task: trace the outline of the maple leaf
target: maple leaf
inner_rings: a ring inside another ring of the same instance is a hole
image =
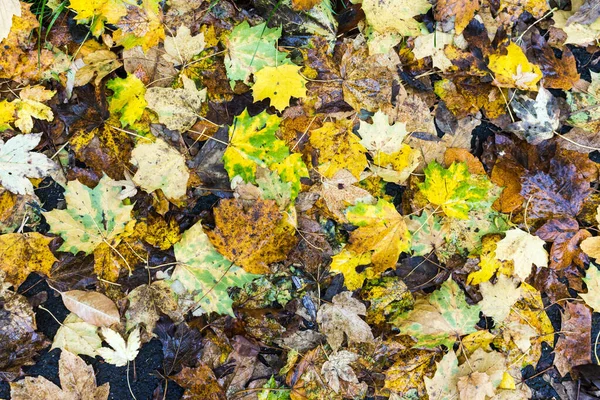
[[[218,206],[214,208],[215,229],[206,233],[215,248],[229,260],[239,265],[248,272],[261,274],[270,272],[269,264],[284,260],[291,249],[296,243],[295,230],[286,217],[280,212],[276,202],[272,200],[258,200],[246,208],[241,201],[232,199],[221,200]]]
[[[55,334],[51,349],[58,348],[76,354],[82,354],[91,357],[96,357],[96,350],[102,347],[102,341],[99,336],[97,327],[84,321],[75,314],[71,312],[64,320]]]
[[[500,274],[496,283],[492,285],[489,281],[480,283],[480,291],[483,297],[482,301],[479,303],[481,310],[485,315],[494,318],[495,323],[500,323],[504,321],[509,314],[513,305],[521,298],[521,292],[516,281],[511,278],[504,275]]]
[[[291,62],[286,59],[286,54],[278,51],[275,44],[281,35],[281,27],[277,28],[267,28],[266,22],[252,27],[248,24],[247,20],[234,27],[226,40],[226,44],[227,52],[225,56],[225,66],[232,89],[235,85],[235,81],[240,80],[248,84],[250,75],[259,71],[263,68],[268,66],[272,67],[283,64],[290,64]]]
[[[126,15],[115,24],[120,28],[113,34],[114,41],[126,49],[130,49],[140,45],[143,51],[147,51],[158,44],[165,37],[162,19],[162,7],[159,0],[143,0],[138,3],[126,2],[127,11]]]
[[[337,123],[331,122],[325,122],[321,128],[310,131],[309,141],[311,145],[319,151],[318,156],[318,171],[327,178],[332,178],[340,169],[345,169],[351,172],[354,177],[359,178],[361,173],[367,166],[366,150],[360,142],[358,137],[352,133],[351,126],[342,122]]]
[[[584,300],[587,305],[591,307],[594,312],[600,312],[600,298],[597,293],[600,293],[600,270],[593,264],[591,263],[586,271],[586,275],[583,279],[583,281],[586,285],[589,293],[580,293],[579,296]]]
[[[0,131],[5,130],[10,128],[10,124],[12,124],[24,133],[30,133],[33,128],[33,118],[49,121],[53,121],[54,115],[50,108],[41,102],[50,100],[56,92],[44,89],[42,86],[25,87],[19,94],[21,96],[11,102],[4,100],[0,102]]]
[[[266,66],[253,74],[255,83],[252,87],[254,101],[258,101],[270,98],[270,104],[279,111],[283,111],[289,104],[291,97],[302,98],[306,97],[306,88],[305,86],[306,80],[299,72],[301,67],[290,64],[284,64],[276,67]]]
[[[360,143],[368,150],[376,153],[381,152],[391,154],[400,151],[402,147],[402,143],[404,139],[408,134],[405,122],[398,122],[390,125],[388,115],[381,111],[377,111],[372,118],[372,125],[364,121],[360,121],[360,125],[358,132],[361,137]]]
[[[513,112],[522,120],[511,124],[506,128],[531,144],[536,145],[553,137],[555,132],[559,127],[559,116],[560,112],[557,101],[548,90],[540,86],[537,96],[534,100],[522,95],[517,95],[511,103]]]
[[[406,221],[408,229],[411,235],[411,250],[415,256],[422,256],[430,253],[434,250],[442,247],[445,242],[447,233],[447,226],[441,224],[441,220],[439,216],[424,210],[420,216],[413,215]]]
[[[500,239],[499,235],[489,235],[483,237],[481,241],[481,247],[479,253],[479,261],[478,265],[480,269],[470,273],[467,279],[467,283],[471,285],[476,285],[489,281],[497,271],[506,276],[511,276],[513,272],[513,266],[511,262],[505,261],[503,262],[499,260],[496,254],[497,244],[501,239]]]
[[[489,196],[489,192],[493,185],[486,176],[469,174],[467,163],[454,163],[447,169],[443,168],[441,165],[434,161],[427,166],[424,171],[425,175],[425,181],[419,184],[419,188],[422,194],[433,204],[441,207],[447,216],[462,219],[467,219],[469,211],[474,208],[480,203],[486,201],[490,201]]]
[[[194,299],[207,313],[214,312],[221,314],[233,315],[232,306],[233,302],[227,292],[230,287],[241,287],[259,276],[247,273],[219,253],[211,243],[199,221],[184,233],[180,242],[174,245],[175,257],[179,263],[173,272],[172,279],[181,283],[187,291],[193,293]]]
[[[0,140],[0,184],[6,189],[13,193],[24,195],[34,195],[33,184],[26,178],[44,178],[57,168],[56,164],[43,154],[29,151],[35,148],[41,139],[42,133],[37,134],[19,135],[13,137],[6,142]]]
[[[6,38],[9,34],[11,29],[12,24],[12,20],[13,14],[20,18],[21,14],[21,6],[19,0],[3,0],[2,5],[2,9],[0,17],[0,42]]]
[[[321,330],[327,337],[327,341],[333,350],[337,351],[343,343],[344,335],[347,337],[349,344],[355,343],[368,342],[374,340],[370,326],[359,317],[366,314],[366,307],[359,300],[352,298],[352,292],[345,291],[335,295],[332,300],[332,304],[323,304],[317,314],[317,321],[320,325]]]
[[[315,191],[318,191],[321,197],[325,202],[328,208],[339,221],[347,222],[347,218],[343,212],[349,205],[355,205],[358,203],[375,204],[376,200],[368,191],[354,185],[358,180],[348,171],[344,169],[339,171],[330,179],[325,178],[318,187],[314,188]]]
[[[87,365],[81,358],[63,349],[60,356],[58,373],[62,389],[42,376],[34,377],[27,377],[22,381],[11,383],[11,398],[17,400],[36,400],[59,399],[84,399],[107,400],[110,393],[110,384],[106,383],[100,386],[96,386],[96,379],[92,366]]]
[[[147,105],[147,103],[144,97],[146,90],[145,86],[140,79],[135,76],[130,74],[125,78],[116,78],[107,82],[106,87],[113,91],[113,95],[108,98],[109,104],[109,109],[110,113],[119,112],[121,115],[120,121],[123,128],[133,124],[140,119]]]
[[[479,10],[480,6],[479,0],[440,0],[435,8],[435,17],[437,21],[447,21],[454,17],[454,26],[456,34],[460,35],[474,17],[475,12]]]
[[[524,52],[517,44],[510,42],[506,48],[507,54],[490,54],[488,67],[494,74],[494,84],[499,87],[517,88],[523,90],[537,90],[536,85],[542,77],[541,69],[538,66],[529,62]]]
[[[413,53],[416,59],[420,60],[426,57],[431,57],[433,67],[437,68],[444,72],[445,71],[452,67],[452,62],[446,55],[444,50],[447,45],[451,45],[454,40],[454,35],[439,31],[435,31],[426,35],[419,36],[415,38],[414,43]]]
[[[279,128],[280,118],[275,115],[269,115],[264,111],[251,117],[246,109],[239,115],[234,118],[233,124],[229,129],[230,144],[225,151],[223,158],[225,168],[231,178],[239,176],[246,182],[255,182],[256,170],[258,166],[265,168],[274,163],[281,162],[289,155],[289,150],[284,141],[278,139],[275,134]]]
[[[102,243],[110,243],[111,247],[119,243],[122,235],[126,235],[136,223],[131,218],[131,212],[133,205],[123,205],[118,196],[121,189],[110,184],[112,179],[104,176],[93,190],[78,181],[72,181],[68,182],[65,193],[65,198],[67,205],[67,210],[54,210],[42,213],[50,226],[51,232],[59,234],[65,241],[59,249],[75,254],[80,251],[89,254]]]
[[[100,36],[104,31],[105,24],[117,24],[121,18],[127,15],[127,9],[123,0],[72,0],[69,6],[76,14],[74,18],[77,23],[86,23],[91,22],[90,31],[96,37]]]
[[[154,111],[158,116],[160,122],[170,129],[182,132],[186,132],[194,125],[201,110],[202,103],[206,101],[206,88],[198,90],[195,83],[184,75],[180,76],[184,87],[176,89],[171,88],[153,87],[146,90],[145,97],[148,107]]]
[[[103,327],[101,331],[104,339],[110,346],[111,348],[104,347],[97,349],[97,354],[101,356],[105,361],[118,367],[127,365],[129,361],[133,361],[137,357],[141,343],[140,340],[140,332],[139,328],[134,329],[128,336],[127,343],[120,334],[111,329]]]
[[[171,376],[175,373],[180,371],[184,366],[188,367],[196,364],[199,354],[204,348],[203,341],[203,337],[197,329],[190,328],[185,322],[175,325],[170,319],[162,319],[157,325],[155,332],[162,344],[163,360],[163,371],[166,376]]]
[[[420,23],[413,18],[418,15],[426,13],[431,8],[431,4],[425,0],[362,0],[362,7],[369,25],[376,31],[382,34],[393,32],[403,36],[418,36],[420,33]]]
[[[589,23],[584,24],[587,13],[578,14],[581,9],[585,10],[584,1],[580,0],[576,1],[573,1],[570,11],[558,10],[553,13],[554,26],[562,30],[566,35],[565,44],[573,44],[583,46],[593,43],[600,35],[600,22],[597,18]]]
[[[410,234],[403,218],[396,210],[394,205],[380,198],[375,205],[360,203],[347,209],[345,213],[348,221],[359,227],[350,233],[350,244],[346,246],[342,252],[333,257],[330,271],[343,273],[346,279],[346,286],[352,290],[361,287],[365,277],[373,278],[377,277],[386,270],[394,267],[401,253],[410,250]],[[355,270],[356,266],[370,264],[371,266],[357,276]]]
[[[166,54],[162,55],[164,59],[176,65],[181,65],[191,61],[194,56],[201,53],[204,50],[205,44],[204,34],[201,32],[193,37],[189,28],[183,25],[182,25],[177,29],[176,36],[169,36],[165,37],[164,44]]]
[[[45,275],[49,275],[53,264],[57,260],[49,249],[48,245],[53,239],[36,232],[28,233],[15,233],[0,235],[0,270],[4,270],[6,274],[5,279],[16,287],[20,286],[31,272],[36,272]]]
[[[340,389],[340,379],[347,382],[358,383],[358,379],[350,364],[356,361],[359,357],[357,354],[344,350],[328,355],[328,361],[323,364],[321,369],[321,373],[330,387],[334,392],[339,393]]]
[[[545,242],[541,239],[517,228],[506,231],[506,237],[498,242],[496,248],[496,257],[500,260],[512,260],[514,264],[514,274],[524,281],[531,273],[532,265],[540,267],[548,267],[548,254],[544,248]]]
[[[131,163],[139,168],[132,178],[133,182],[144,190],[149,193],[159,189],[163,192],[168,199],[173,200],[178,200],[185,196],[188,182],[190,175],[185,162],[185,157],[162,139],[158,138],[152,143],[140,141],[133,150],[131,156]]]
[[[465,296],[460,287],[450,278],[437,290],[426,297],[417,299],[413,310],[395,319],[392,323],[399,328],[402,334],[410,335],[418,340],[418,346],[429,348],[444,345],[449,348],[462,336],[476,331],[475,326],[479,320],[480,305],[470,306],[466,303]]]

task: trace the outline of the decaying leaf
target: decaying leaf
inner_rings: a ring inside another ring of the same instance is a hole
[[[346,337],[350,344],[355,343],[367,342],[373,340],[373,335],[368,324],[359,317],[366,314],[366,307],[359,300],[352,298],[352,292],[342,292],[333,297],[332,304],[326,304],[322,305],[317,314],[317,320],[323,333],[327,336],[327,341],[334,351],[338,350]]]
[[[46,276],[50,275],[50,271],[56,259],[50,250],[48,246],[52,239],[36,232],[32,232],[22,234],[16,233],[0,235],[0,269],[5,272],[5,280],[16,287],[20,286],[31,272],[36,272]]]
[[[22,381],[11,383],[11,398],[17,400],[36,400],[59,399],[71,400],[82,399],[107,400],[109,395],[110,385],[106,383],[100,386],[96,386],[96,379],[92,366],[87,365],[82,359],[66,350],[62,350],[59,362],[59,375],[61,387],[56,386],[55,384],[43,377],[27,377]]]
[[[592,317],[590,309],[583,304],[571,303],[566,303],[564,312],[562,316],[561,333],[557,342],[555,349],[557,356],[554,363],[557,369],[562,376],[567,375],[573,367],[580,365],[591,363],[591,357],[589,345],[592,341],[591,333],[592,321]]]
[[[559,110],[557,102],[549,91],[540,86],[537,96],[534,100],[522,95],[515,97],[511,104],[514,112],[521,120],[508,126],[508,130],[515,133],[529,143],[536,145],[545,140],[551,139],[559,126]]]

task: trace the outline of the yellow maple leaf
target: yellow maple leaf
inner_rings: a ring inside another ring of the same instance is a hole
[[[30,133],[33,128],[33,118],[51,121],[54,117],[51,108],[40,102],[46,101],[53,97],[56,92],[44,89],[42,86],[25,87],[20,93],[20,98],[16,99],[11,102],[4,100],[0,102],[0,132],[10,128],[11,123],[23,133]]]
[[[276,67],[265,67],[254,74],[255,85],[252,88],[254,101],[259,101],[268,98],[271,100],[271,105],[275,107],[278,111],[283,111],[289,104],[291,97],[301,98],[306,97],[306,79],[298,73],[301,67],[289,64],[284,64]]]
[[[496,251],[497,243],[501,239],[499,235],[491,235],[483,238],[479,264],[480,270],[472,272],[468,275],[467,283],[471,285],[477,285],[483,282],[488,282],[497,271],[507,276],[511,276],[513,271],[512,261],[501,261],[496,258]]]
[[[494,74],[494,84],[499,87],[513,88],[536,91],[537,87],[536,85],[542,77],[542,72],[538,66],[529,62],[522,49],[516,44],[512,42],[506,48],[507,54],[503,55],[499,54],[490,54],[488,67]]]
[[[36,272],[49,276],[50,270],[56,259],[47,245],[54,239],[35,232],[30,233],[11,233],[0,236],[0,267],[0,271],[6,272],[6,280],[17,287],[24,282],[30,272]]]
[[[359,138],[353,134],[351,124],[343,121],[337,121],[337,123],[329,122],[324,123],[322,127],[311,131],[309,139],[311,146],[318,150],[318,171],[327,178],[332,178],[340,169],[345,169],[351,172],[354,177],[358,179],[366,167],[368,162],[365,154],[367,150],[360,142]]]
[[[70,8],[77,13],[74,19],[79,23],[87,23],[91,21],[90,32],[97,37],[104,32],[104,27],[105,23],[116,24],[123,16],[127,15],[127,10],[125,4],[122,0],[70,0]]]

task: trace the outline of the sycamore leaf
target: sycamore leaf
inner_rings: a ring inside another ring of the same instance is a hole
[[[164,47],[166,54],[162,55],[164,59],[176,65],[181,65],[191,61],[194,56],[202,52],[205,46],[204,34],[201,32],[193,37],[189,28],[183,25],[181,25],[177,30],[176,36],[166,36],[164,42]]]
[[[89,188],[78,181],[69,181],[65,193],[67,209],[62,211],[57,209],[43,213],[50,227],[50,231],[59,235],[65,240],[59,250],[66,251],[76,254],[81,251],[89,255],[100,243],[110,243],[113,247],[120,242],[121,235],[126,234],[133,228],[135,221],[131,219],[131,211],[134,205],[123,205],[119,198],[120,188],[110,184],[112,180],[105,175],[94,189]]]
[[[57,168],[56,164],[43,154],[29,151],[37,146],[43,134],[38,134],[18,135],[10,139],[6,143],[0,139],[0,184],[6,189],[13,193],[24,195],[34,195],[33,184],[26,178],[43,178],[50,174],[50,172]]]
[[[466,301],[464,293],[453,280],[449,279],[437,290],[425,297],[417,299],[413,310],[397,318],[393,322],[400,330],[402,334],[410,335],[418,341],[417,346],[431,348],[441,345],[451,348],[456,341],[462,336],[476,331],[476,325],[479,320],[480,305],[469,306]]]
[[[347,209],[346,214],[348,221],[359,227],[350,233],[350,244],[346,246],[342,252],[333,257],[330,271],[343,273],[347,279],[346,286],[351,290],[361,287],[365,277],[373,278],[377,277],[386,270],[394,267],[401,253],[410,250],[410,234],[407,228],[405,221],[392,204],[380,198],[376,205],[360,203]],[[357,265],[356,260],[366,261],[372,265],[356,277],[355,269]]]
[[[53,341],[51,349],[59,348],[64,351],[68,351],[74,354],[82,354],[91,357],[96,357],[96,350],[102,347],[102,341],[99,336],[97,327],[82,320],[75,314],[71,312],[65,319],[57,331]]]
[[[327,341],[333,350],[337,351],[343,343],[345,334],[349,344],[365,342],[371,342],[374,338],[370,326],[359,317],[366,314],[366,306],[358,300],[352,297],[352,292],[345,291],[340,293],[333,297],[332,304],[323,304],[317,314],[317,320],[323,333],[327,336]]]
[[[60,356],[58,372],[62,389],[50,381],[43,377],[27,377],[21,381],[11,383],[11,398],[14,400],[37,400],[60,399],[70,400],[80,399],[107,400],[110,392],[110,384],[106,383],[98,387],[96,383],[96,378],[92,366],[88,365],[79,357],[63,349]]]
[[[418,36],[420,33],[420,23],[413,18],[418,15],[427,13],[431,6],[429,2],[425,0],[362,0],[362,7],[369,25],[376,31],[383,34],[391,32],[399,34],[403,36]]]
[[[96,37],[100,36],[104,31],[105,24],[116,24],[123,16],[127,15],[127,10],[123,0],[71,0],[69,6],[76,14],[74,18],[77,23],[86,23],[91,22],[90,31]]]
[[[133,360],[137,357],[141,343],[140,340],[140,331],[138,327],[132,331],[131,330],[126,343],[119,333],[111,329],[103,327],[101,331],[104,339],[110,346],[112,348],[103,347],[97,350],[97,354],[101,356],[105,361],[118,367],[127,365],[128,362]]]
[[[109,111],[112,113],[117,112],[121,114],[120,122],[124,128],[133,124],[141,118],[147,103],[144,97],[146,90],[145,86],[140,79],[131,74],[124,78],[116,78],[107,82],[106,87],[113,91],[113,95],[108,98],[109,104]]]
[[[496,256],[500,261],[511,260],[514,262],[514,272],[517,277],[524,281],[530,275],[533,263],[539,267],[548,267],[548,253],[544,248],[545,242],[541,239],[517,228],[507,231],[504,239],[497,243],[496,252]]]
[[[359,357],[358,355],[349,351],[343,350],[328,356],[328,360],[322,366],[321,373],[330,387],[334,392],[339,393],[340,389],[340,379],[347,382],[358,383],[358,379],[354,371],[350,365],[351,363],[356,361]]]
[[[153,87],[146,90],[145,97],[148,107],[158,114],[159,121],[169,129],[185,132],[193,126],[200,114],[202,104],[206,99],[207,89],[197,90],[195,83],[184,75],[182,75],[183,88],[175,89],[171,88]]]
[[[557,101],[548,90],[540,86],[538,93],[534,101],[525,95],[517,95],[511,103],[514,113],[522,120],[511,124],[506,128],[531,144],[536,145],[553,137],[560,124],[559,119],[560,110]]]
[[[483,297],[479,303],[482,312],[487,316],[494,318],[495,323],[500,323],[504,321],[509,314],[513,305],[521,298],[521,291],[518,286],[518,282],[500,273],[496,283],[492,285],[489,281],[480,283],[480,291]]]
[[[2,0],[0,3],[0,42],[7,37],[11,29],[12,24],[12,20],[13,14],[20,18],[21,14],[21,6],[19,0]]]
[[[175,257],[179,263],[173,272],[172,279],[180,282],[186,290],[194,294],[194,299],[207,313],[214,312],[233,316],[232,301],[228,294],[228,289],[232,287],[241,287],[259,276],[248,273],[228,260],[217,251],[202,228],[201,222],[198,222],[183,234],[180,242],[174,245]]]
[[[456,398],[458,394],[456,384],[458,380],[458,360],[454,350],[451,349],[442,359],[437,365],[436,372],[432,378],[424,377],[425,385],[430,400],[444,400]]]
[[[230,144],[225,151],[223,158],[224,166],[229,175],[230,179],[238,175],[246,182],[255,182],[256,170],[258,166],[265,168],[274,163],[283,161],[289,154],[289,150],[284,141],[278,139],[275,134],[279,128],[280,118],[275,115],[270,115],[265,111],[251,117],[246,109],[239,115],[235,117],[232,125],[229,129]]]
[[[589,293],[580,293],[579,296],[584,300],[586,304],[592,308],[594,312],[600,312],[600,270],[593,264],[591,262],[586,272],[586,276],[582,279],[586,284]]]
[[[142,141],[138,143],[132,152],[131,157],[131,163],[138,167],[138,169],[132,179],[135,184],[139,186],[148,193],[161,189],[167,198],[171,200],[176,200],[185,196],[187,187],[187,183],[190,175],[185,162],[185,157],[178,151],[166,143],[163,139],[157,138],[155,141],[150,143]]]
[[[425,181],[419,184],[420,191],[432,204],[440,206],[447,216],[462,219],[467,219],[469,211],[483,201],[489,201],[489,192],[493,185],[486,176],[469,174],[467,163],[454,163],[447,169],[443,168],[441,165],[434,161],[429,164],[424,170],[425,176]]]
[[[286,54],[278,51],[276,47],[276,44],[281,35],[281,27],[277,28],[268,28],[265,23],[251,27],[246,20],[234,27],[226,41],[227,52],[225,56],[225,66],[232,89],[235,85],[235,81],[240,80],[248,84],[250,75],[259,71],[268,66],[273,67],[284,64],[292,63],[286,59]]]
[[[253,74],[255,83],[252,87],[254,101],[258,101],[270,98],[270,104],[279,111],[283,111],[289,104],[291,97],[302,98],[306,97],[306,80],[299,72],[301,67],[291,64],[283,64],[276,67],[266,66]]]
[[[15,233],[0,235],[0,269],[6,273],[6,281],[17,287],[21,285],[31,272],[36,272],[49,277],[52,266],[57,259],[53,255],[48,246],[53,239],[36,232],[28,233]]]
[[[507,54],[493,54],[489,56],[489,62],[488,67],[494,74],[494,79],[493,83],[498,87],[515,88],[522,90],[529,90],[533,91],[537,90],[536,85],[542,77],[542,72],[538,66],[529,62],[523,50],[516,44],[512,42],[506,47]]]
[[[361,137],[360,143],[368,150],[375,153],[380,152],[391,154],[399,151],[402,147],[402,142],[407,135],[406,124],[402,122],[398,122],[390,125],[388,116],[383,111],[377,111],[372,118],[372,125],[364,121],[360,121],[360,125],[358,132]]]
[[[64,304],[67,309],[89,324],[101,327],[111,326],[120,323],[120,314],[114,302],[109,298],[101,293],[92,291],[73,290],[60,293]]]

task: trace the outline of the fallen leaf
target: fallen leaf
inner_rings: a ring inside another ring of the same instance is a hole
[[[584,300],[587,305],[591,307],[594,312],[600,312],[600,299],[597,295],[600,291],[600,272],[594,264],[591,263],[586,271],[586,275],[583,280],[587,287],[589,293],[580,293],[579,296]]]
[[[331,179],[323,179],[321,185],[314,189],[320,194],[327,206],[327,207],[337,219],[343,222],[347,222],[347,219],[343,211],[351,205],[355,205],[358,203],[375,204],[376,200],[368,191],[355,185],[358,181],[349,171],[342,169],[335,174]]]
[[[76,70],[75,77],[74,86],[83,86],[91,81],[95,75],[94,84],[98,87],[105,76],[106,77],[112,72],[120,67],[122,64],[115,53],[109,50],[101,49],[84,56],[82,60],[84,65]]]
[[[457,382],[458,380],[458,360],[455,351],[451,350],[441,358],[443,359],[437,364],[436,372],[432,378],[424,377],[425,384],[430,400],[436,400],[449,399],[458,396]]]
[[[540,267],[548,267],[548,254],[544,248],[545,242],[541,239],[517,228],[506,231],[506,237],[498,243],[496,249],[496,256],[500,261],[508,260],[512,260],[514,264],[514,274],[524,281],[529,276],[533,265]]]
[[[332,304],[323,304],[317,314],[317,323],[319,323],[321,330],[327,337],[327,341],[333,350],[337,351],[343,343],[345,335],[348,340],[349,344],[355,343],[368,342],[374,340],[370,326],[359,317],[366,314],[366,307],[359,300],[352,298],[352,292],[342,292],[333,297]]]
[[[76,14],[74,19],[78,23],[86,23],[90,22],[90,32],[97,37],[104,32],[105,24],[115,24],[128,13],[124,2],[120,0],[95,0],[91,4],[85,0],[75,0],[68,5]]]
[[[36,232],[28,233],[15,233],[0,235],[0,269],[6,273],[5,280],[17,287],[21,285],[32,271],[48,276],[53,265],[57,260],[49,249],[48,245],[53,239]]]
[[[188,63],[196,55],[201,53],[204,49],[205,45],[204,34],[201,32],[194,36],[192,36],[189,28],[183,25],[178,28],[175,36],[166,36],[164,40],[165,53],[162,57],[175,65],[182,65]]]
[[[116,78],[107,82],[106,87],[113,91],[113,95],[108,98],[110,113],[121,113],[120,121],[122,126],[126,127],[133,124],[140,119],[147,105],[145,98],[146,88],[142,81],[134,75],[129,75],[125,78]]]
[[[2,8],[2,14],[0,20],[0,42],[7,37],[11,29],[12,24],[12,20],[13,14],[20,18],[21,14],[21,6],[19,0],[3,0],[1,8]]]
[[[16,194],[27,195],[34,195],[32,183],[26,178],[43,178],[48,175],[57,168],[56,164],[43,154],[29,151],[37,146],[43,135],[41,134],[18,135],[5,142],[0,139],[0,184],[6,189]]]
[[[120,323],[120,314],[114,302],[104,295],[98,292],[77,290],[74,290],[60,293],[64,304],[67,309],[89,324],[100,327],[107,327]]]
[[[17,400],[36,400],[59,399],[71,400],[80,399],[108,400],[110,385],[106,383],[98,387],[92,366],[87,365],[81,358],[63,349],[59,361],[59,369],[58,373],[62,389],[50,381],[43,377],[27,377],[22,381],[11,383],[11,398]]]
[[[190,175],[186,166],[185,157],[179,152],[158,137],[155,141],[150,143],[142,141],[136,145],[131,154],[131,163],[138,168],[135,174],[132,178],[133,182],[144,190],[149,193],[159,189],[163,192],[168,199],[175,201],[180,199],[185,196]]]
[[[368,150],[375,153],[382,152],[390,154],[399,151],[402,147],[402,143],[404,139],[408,134],[405,123],[401,122],[390,124],[388,116],[383,111],[377,111],[372,118],[372,125],[364,121],[360,121],[360,125],[358,132],[361,137],[360,143]]]
[[[70,352],[77,355],[82,354],[91,357],[96,357],[96,350],[102,347],[102,341],[98,334],[98,327],[86,322],[73,313],[70,313],[64,320],[55,335],[52,345],[51,350],[55,348],[60,348],[61,350]]]
[[[121,18],[116,25],[119,29],[113,33],[113,38],[117,45],[123,46],[126,50],[139,46],[145,51],[159,44],[160,41],[165,38],[162,18],[163,14],[162,8],[158,0],[143,0],[138,3],[126,3],[127,14]]]
[[[589,308],[582,304],[566,302],[562,316],[561,331],[555,347],[555,357],[554,364],[561,376],[565,376],[570,372],[572,368],[580,365],[589,364],[591,361],[591,355],[589,343],[592,343],[591,331],[592,327],[592,313]]]
[[[255,83],[252,87],[254,101],[260,101],[269,98],[272,106],[279,111],[283,111],[289,104],[291,97],[302,98],[306,97],[306,88],[305,86],[306,80],[299,72],[301,67],[289,64],[285,64],[274,67],[266,66],[253,74]]]
[[[198,367],[192,368],[186,367],[172,378],[177,384],[186,389],[181,398],[183,400],[205,399],[208,400],[224,400],[227,398],[223,389],[219,383],[212,370],[204,364],[200,364]]]
[[[481,311],[487,316],[493,317],[496,323],[502,323],[508,316],[512,307],[521,297],[521,292],[516,281],[500,273],[495,284],[488,281],[480,283],[480,289],[483,299],[478,303],[481,307]]]
[[[382,1],[374,0],[363,0],[362,7],[369,25],[376,31],[382,34],[393,32],[403,36],[417,36],[420,34],[419,23],[412,17],[427,13],[431,7],[430,3],[424,0],[409,1],[407,0],[386,0]]]
[[[350,364],[356,361],[359,357],[357,354],[344,350],[328,355],[328,361],[324,363],[321,369],[321,373],[330,387],[334,392],[339,393],[340,389],[340,379],[347,382],[358,383],[358,379]]]
[[[118,367],[127,365],[131,361],[135,360],[138,354],[141,343],[140,340],[140,330],[137,328],[130,332],[126,343],[121,335],[113,330],[102,326],[102,335],[104,339],[110,346],[110,348],[104,347],[98,349],[97,354],[101,356],[105,361]]]
[[[451,348],[454,343],[462,336],[476,331],[475,326],[479,320],[480,305],[469,306],[466,302],[464,293],[453,280],[450,279],[442,284],[441,288],[432,293],[428,296],[419,298],[415,302],[414,309],[396,318],[392,323],[399,328],[402,334],[409,335],[418,340],[417,346],[431,348],[441,345]]]
[[[118,244],[122,235],[126,235],[128,230],[132,229],[135,222],[131,220],[131,212],[133,205],[123,205],[118,197],[120,188],[110,184],[112,179],[104,176],[93,190],[78,181],[69,181],[64,195],[68,206],[66,210],[54,210],[43,213],[51,228],[51,232],[60,234],[64,241],[59,251],[67,251],[76,254],[81,251],[88,255],[99,245],[103,243],[110,243],[112,247]]]
[[[534,145],[540,144],[542,141],[550,139],[554,136],[554,132],[559,128],[559,117],[560,111],[556,100],[549,91],[540,85],[535,101],[526,96],[520,95],[515,96],[511,103],[513,111],[521,121],[510,124],[506,129],[511,132],[515,133],[519,137]]]
[[[442,0],[437,5],[435,9],[435,16],[437,21],[446,21],[454,17],[454,28],[457,35],[461,34],[462,32],[473,18],[476,11],[478,11],[480,4],[478,0],[469,0],[465,1],[459,0]]]
[[[522,90],[537,90],[536,85],[542,77],[542,72],[538,66],[529,62],[523,50],[514,42],[510,42],[506,48],[507,54],[492,54],[489,58],[488,68],[494,73],[494,84],[499,87],[516,88]]]
[[[171,376],[175,373],[179,372],[184,367],[190,367],[196,364],[201,352],[204,348],[203,337],[201,333],[197,330],[189,327],[185,322],[176,325],[170,320],[166,319],[161,321],[157,324],[155,332],[162,344],[163,360],[163,371],[166,376]]]

